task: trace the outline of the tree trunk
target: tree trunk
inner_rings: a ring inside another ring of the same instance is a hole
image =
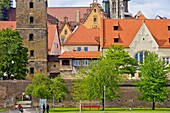
[[[153,99],[152,106],[152,110],[155,110],[155,103]]]

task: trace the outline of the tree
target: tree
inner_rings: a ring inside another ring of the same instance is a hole
[[[8,28],[6,29],[2,29],[0,32],[0,76],[3,77],[5,78],[3,79],[25,79],[27,71],[28,57],[28,49],[24,47],[23,46],[22,38],[20,36],[18,31],[9,29]]]
[[[138,83],[138,86],[139,90],[142,94],[141,99],[146,101],[148,102],[152,102],[152,110],[156,109],[155,108],[155,103],[158,102],[162,102],[166,99],[168,95],[168,91],[166,87],[167,87],[167,74],[169,71],[168,67],[164,64],[166,63],[159,59],[157,54],[155,53],[147,53],[145,59],[144,58],[144,63],[145,64],[141,65],[141,70],[140,68],[141,73],[141,77]]]
[[[46,75],[38,74],[37,76],[36,74],[32,81],[32,84],[29,84],[26,89],[26,93],[31,96],[34,97],[40,98],[43,99],[43,98],[50,99],[54,96],[54,97],[56,100],[61,99],[65,97],[67,92],[67,87],[65,83],[64,79],[62,79],[59,75],[57,78],[53,79],[49,79]]]
[[[117,97],[117,93],[119,89],[119,83],[121,82],[122,78],[122,76],[121,75],[126,73],[130,74],[135,72],[135,70],[134,66],[137,65],[137,61],[129,56],[127,52],[124,51],[122,46],[112,45],[108,50],[103,58],[100,59],[97,64],[95,63],[92,64],[88,70],[81,70],[79,74],[81,80],[80,82],[79,78],[77,84],[76,82],[73,88],[74,89],[73,96],[77,94],[78,97],[82,97],[82,99],[89,99],[87,100],[97,99],[104,100],[104,95],[103,97],[104,90],[104,86],[106,86],[106,95],[107,99],[114,99]],[[85,93],[82,95],[78,95],[83,93],[81,93],[81,92]],[[104,101],[102,101],[103,103],[103,107],[104,105]],[[82,89],[82,90],[79,89],[83,88]]]
[[[0,20],[4,18],[3,15],[4,12],[2,12],[6,10],[6,9],[10,8],[11,2],[10,0],[0,0]]]

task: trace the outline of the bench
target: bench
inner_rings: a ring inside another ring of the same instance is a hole
[[[91,111],[91,108],[95,108],[99,110],[100,106],[96,106],[90,105],[92,106],[88,105],[84,105],[86,106],[81,106],[81,110],[83,108],[89,108]]]

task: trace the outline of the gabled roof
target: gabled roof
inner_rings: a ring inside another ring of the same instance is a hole
[[[100,45],[107,48],[108,46],[109,48],[111,44],[114,44],[114,37],[115,38],[119,38],[119,42],[115,44],[119,44],[124,46],[125,47],[129,47],[129,46],[139,29],[142,24],[142,20],[130,19],[105,19],[103,23],[104,27],[103,25],[103,44],[105,45]],[[114,30],[113,27],[113,26],[117,26],[119,27],[118,30]]]
[[[48,25],[48,51],[51,51],[52,45],[54,38],[56,30],[56,25]]]
[[[68,39],[64,42],[64,45],[99,45],[99,43],[94,39],[97,37],[99,37],[100,33],[100,29],[89,29],[84,26],[85,25],[80,24],[77,28],[76,27],[74,32],[73,30],[73,33],[69,35]]]
[[[53,16],[54,17],[58,18],[59,21],[63,21],[65,16],[67,16],[69,20],[67,21],[75,21],[76,19],[76,12],[79,11],[80,11],[80,18],[83,18],[83,14],[85,14],[87,9],[90,7],[53,7],[55,8],[50,7],[52,8],[47,8],[47,13]]]
[[[14,21],[0,21],[0,30],[8,28],[12,28],[10,29],[14,30],[16,29],[16,22]]]
[[[74,59],[72,58],[76,59],[77,57],[77,59],[92,58],[100,58],[102,56],[102,52],[100,51],[65,51],[63,54],[58,57],[59,58],[63,58],[63,59],[67,58],[65,59],[69,58]]]
[[[170,26],[170,19],[159,19],[161,20],[155,19],[106,19],[104,20],[103,33],[103,37],[104,37],[102,41],[104,42],[103,47],[105,48],[110,47],[111,44],[119,44],[124,46],[125,47],[129,47],[130,44],[135,36],[139,30],[142,24],[145,23],[147,27],[156,41],[160,48],[163,48],[170,47],[169,39],[170,37],[170,31],[168,31],[168,26]],[[113,26],[118,24],[119,28],[118,30],[113,30]],[[114,38],[119,38],[119,39],[118,43],[114,43]]]

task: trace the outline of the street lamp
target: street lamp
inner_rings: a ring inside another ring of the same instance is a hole
[[[104,86],[104,96],[103,94],[104,98],[104,112],[105,110],[105,104],[106,92],[106,86]]]

